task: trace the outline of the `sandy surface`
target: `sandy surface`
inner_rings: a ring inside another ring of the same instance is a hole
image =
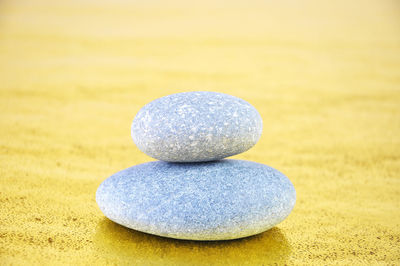
[[[275,262],[279,264],[400,264],[400,4],[396,1],[239,1],[192,1],[196,3],[165,1],[0,1],[0,264],[156,264],[232,264],[265,265]],[[95,192],[99,184],[110,175],[129,166],[152,160],[137,149],[130,138],[130,123],[140,107],[157,97],[189,90],[210,90],[228,93],[250,101],[260,112],[264,121],[264,130],[260,142],[251,150],[234,158],[252,160],[270,165],[286,174],[296,187],[298,198],[295,208],[288,219],[266,233],[242,240],[219,242],[195,242],[166,239],[126,229],[107,220],[95,204]]]

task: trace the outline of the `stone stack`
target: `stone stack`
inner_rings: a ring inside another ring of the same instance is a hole
[[[203,240],[222,240],[240,238],[260,233],[269,229],[285,219],[293,209],[296,199],[296,192],[290,180],[277,170],[265,165],[249,161],[224,159],[224,158],[244,152],[256,144],[262,134],[262,119],[254,107],[242,99],[222,93],[200,91],[174,94],[157,99],[144,106],[134,118],[131,129],[132,138],[141,151],[158,160],[134,166],[121,171],[106,179],[99,187],[96,194],[96,200],[103,213],[114,222],[136,230],[156,235],[180,239]]]

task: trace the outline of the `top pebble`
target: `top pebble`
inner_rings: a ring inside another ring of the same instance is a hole
[[[156,159],[171,162],[197,162],[217,160],[244,152],[254,146],[260,138],[262,131],[262,121],[261,117],[255,108],[247,102],[239,98],[230,95],[214,92],[198,91],[173,94],[155,100],[144,106],[138,113],[132,122],[131,133],[133,140],[141,151]]]

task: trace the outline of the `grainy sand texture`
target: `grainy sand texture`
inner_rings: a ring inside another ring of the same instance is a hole
[[[220,1],[88,1],[0,0],[0,264],[121,265],[270,265],[323,265],[400,264],[400,2],[387,0],[325,1]],[[292,213],[285,221],[263,234],[239,240],[218,242],[182,241],[158,237],[127,229],[107,220],[95,204],[95,192],[101,182],[115,172],[152,159],[139,151],[131,139],[130,128],[134,116],[142,106],[156,98],[170,94],[194,90],[218,91],[242,98],[257,108],[263,118],[264,130],[259,143],[248,152],[232,157],[266,164],[280,170],[292,180],[297,192],[297,203]]]

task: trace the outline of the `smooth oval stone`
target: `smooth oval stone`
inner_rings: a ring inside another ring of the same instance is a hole
[[[293,209],[296,199],[296,192],[290,180],[277,170],[265,165],[253,162],[240,160],[223,160],[207,163],[171,163],[160,161],[146,163],[131,167],[114,174],[103,182],[99,187],[96,194],[96,200],[101,210],[108,218],[117,223],[136,230],[156,235],[180,239],[203,240],[219,240],[240,238],[260,233],[267,230],[285,219]]]
[[[174,94],[157,99],[144,106],[134,118],[131,129],[132,137],[139,150],[156,159],[172,162],[196,162],[216,160],[244,152],[256,144],[262,134],[262,120],[256,109],[247,102],[239,98],[221,93],[200,91]]]

